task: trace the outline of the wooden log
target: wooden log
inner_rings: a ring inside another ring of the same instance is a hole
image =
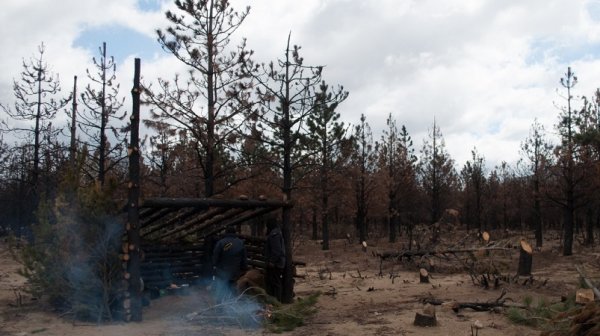
[[[262,245],[266,242],[266,238],[264,237],[255,236],[245,235],[239,234],[238,237],[246,242],[255,242]]]
[[[580,266],[578,266],[577,264],[576,269],[580,275],[585,284],[593,291],[596,297],[596,299],[600,299],[600,291],[586,276],[583,270]]]
[[[193,225],[189,226],[186,230],[178,230],[177,233],[169,232],[165,234],[161,235],[161,239],[169,238],[170,239],[177,239],[191,234],[198,233],[202,231],[212,227],[229,219],[238,217],[242,214],[248,210],[235,208],[233,209],[229,209],[225,212],[208,219],[201,221],[194,220]]]
[[[429,275],[428,271],[424,268],[421,268],[419,271],[420,284],[421,283],[430,283],[429,279]]]
[[[225,229],[225,227],[238,225],[250,220],[256,217],[261,216],[270,212],[277,210],[279,208],[260,208],[255,210],[237,217],[228,222],[219,223],[212,228],[208,227],[204,227],[203,229],[197,231],[198,234],[206,236],[208,235],[217,233]]]
[[[247,208],[245,209],[271,207],[273,208],[292,207],[291,202],[281,201],[255,200],[231,200],[211,198],[148,198],[141,205],[142,208],[150,208],[157,207],[161,208],[168,207],[180,208],[193,207],[204,208],[215,207],[238,208]]]
[[[152,223],[157,221],[167,215],[177,210],[178,209],[169,208],[166,208],[162,209],[156,213],[152,214],[151,216],[143,217],[140,216],[141,224],[140,222],[141,227],[144,227],[151,224]]]
[[[181,212],[177,215],[163,223],[156,223],[153,225],[148,225],[147,227],[143,227],[144,231],[142,233],[142,237],[148,237],[153,233],[162,229],[167,228],[180,223],[185,220],[200,213],[206,211],[203,209],[194,208],[187,211]]]
[[[518,270],[517,275],[522,276],[527,276],[531,275],[532,265],[532,256],[533,250],[531,246],[525,239],[521,239],[520,244],[520,254],[519,259]]]
[[[194,227],[195,225],[203,223],[210,219],[216,218],[226,212],[230,209],[224,208],[214,208],[207,211],[196,217],[192,218],[188,220],[184,223],[176,226],[172,229],[168,230],[168,231],[161,234],[159,238],[161,239],[175,235]]]

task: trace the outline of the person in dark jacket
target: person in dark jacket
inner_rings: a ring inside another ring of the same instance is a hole
[[[231,285],[248,269],[247,260],[246,249],[243,241],[237,237],[234,226],[226,227],[226,232],[223,238],[222,238],[216,243],[213,251],[212,260],[215,273],[213,274],[223,282],[227,284]]]
[[[280,301],[282,300],[283,286],[283,273],[286,261],[285,248],[283,236],[282,232],[274,218],[270,218],[267,222],[267,229],[268,233],[265,245],[265,257],[266,261],[265,280],[265,285],[267,293]]]

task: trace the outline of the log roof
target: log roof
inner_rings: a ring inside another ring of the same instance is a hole
[[[194,235],[199,238],[222,231],[229,225],[237,225],[285,207],[291,207],[291,203],[283,201],[273,201],[262,198],[257,200],[250,200],[245,197],[238,199],[200,198],[147,198],[141,202],[139,208],[140,233],[142,240],[169,242],[178,241],[189,235]]]

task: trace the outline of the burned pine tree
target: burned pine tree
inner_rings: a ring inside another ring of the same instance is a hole
[[[306,122],[307,117],[312,114],[319,105],[315,104],[318,98],[318,90],[322,82],[322,66],[313,66],[305,65],[303,59],[300,55],[300,46],[290,46],[291,36],[288,36],[284,57],[275,63],[264,64],[256,68],[247,68],[248,72],[257,82],[257,94],[260,100],[260,110],[257,117],[257,131],[261,139],[272,151],[273,155],[266,158],[270,164],[280,170],[283,175],[281,190],[286,201],[292,201],[292,192],[301,177],[310,171],[307,166],[307,161],[311,153],[308,144]],[[282,215],[282,229],[286,246],[286,264],[284,274],[284,282],[283,301],[288,303],[293,301],[293,277],[291,235],[292,226],[291,219],[291,209],[284,207]],[[341,102],[340,98],[345,98],[345,94],[328,95],[319,103],[327,106]]]
[[[310,146],[313,150],[314,154],[313,158],[319,171],[319,178],[318,189],[320,190],[321,200],[322,246],[323,250],[329,250],[329,198],[331,191],[331,175],[340,170],[340,161],[344,158],[341,156],[342,144],[346,131],[343,122],[338,122],[340,115],[336,110],[339,104],[345,100],[348,94],[341,86],[331,91],[324,81],[322,82],[315,98],[315,107],[313,111],[309,116],[307,122]]]
[[[387,198],[387,218],[389,242],[396,242],[397,229],[399,225],[399,207],[398,197],[401,179],[399,177],[402,151],[402,147],[399,141],[399,132],[395,120],[390,113],[386,121],[387,128],[383,132],[380,143],[378,147],[379,151],[379,160],[380,170],[385,172],[385,183]]]
[[[535,233],[536,243],[536,247],[541,247],[543,243],[542,208],[542,187],[546,181],[547,177],[546,170],[551,159],[551,151],[552,147],[545,138],[543,126],[535,119],[530,129],[529,136],[521,145],[521,150],[523,154],[529,162],[529,170],[531,174],[531,180],[533,196],[533,225]]]
[[[419,179],[427,200],[429,204],[428,208],[430,217],[429,219],[431,223],[436,222],[440,217],[444,209],[451,205],[452,196],[456,189],[458,181],[458,177],[454,167],[454,161],[447,152],[445,148],[445,143],[439,127],[434,119],[433,127],[430,131],[429,140],[425,140],[422,148],[419,169]]]
[[[237,166],[235,160],[231,160],[229,153],[239,142],[240,133],[246,122],[245,114],[250,110],[250,79],[240,70],[250,62],[251,51],[246,50],[244,39],[234,51],[229,48],[231,35],[241,26],[249,12],[249,6],[242,12],[235,11],[228,0],[188,1],[176,1],[177,12],[167,11],[166,18],[173,25],[165,30],[157,30],[158,40],[163,48],[189,67],[189,74],[185,77],[178,75],[171,81],[158,78],[158,89],[146,85],[146,102],[152,106],[152,120],[146,124],[152,127],[152,121],[162,122],[177,130],[186,132],[190,138],[195,150],[204,185],[203,196],[208,197],[222,192],[238,182],[234,173]]]
[[[577,78],[569,66],[566,74],[560,81],[561,85],[566,89],[566,106],[561,107],[561,112],[559,116],[559,122],[556,126],[559,132],[561,139],[561,143],[555,149],[556,162],[551,171],[557,181],[556,189],[549,193],[548,195],[552,201],[559,205],[563,213],[563,255],[567,256],[572,254],[575,223],[575,215],[576,209],[582,206],[583,196],[586,194],[583,192],[586,182],[586,170],[583,164],[581,148],[575,140],[576,128],[576,120],[579,116],[580,111],[575,109],[572,105],[573,101],[572,90],[577,82]]]
[[[377,153],[373,141],[372,132],[364,114],[361,114],[360,123],[354,127],[354,132],[351,139],[353,143],[353,151],[351,155],[351,175],[356,206],[355,220],[360,243],[366,241],[367,237],[367,220],[371,202],[375,188],[375,173],[377,161]]]
[[[466,162],[461,172],[464,188],[464,204],[463,209],[465,209],[464,214],[467,225],[467,229],[475,228],[480,232],[487,229],[486,221],[483,220],[484,204],[484,193],[486,188],[487,182],[484,172],[485,164],[484,158],[477,152],[476,147],[471,151],[472,159]]]
[[[30,200],[27,213],[33,213],[38,204],[40,192],[40,184],[39,179],[41,171],[40,166],[44,149],[50,145],[44,141],[53,138],[58,129],[52,129],[52,121],[55,117],[57,112],[67,104],[67,100],[58,97],[61,90],[59,76],[51,72],[49,65],[44,60],[45,47],[42,42],[38,47],[38,56],[27,60],[23,59],[22,66],[23,68],[19,80],[13,80],[13,87],[15,102],[13,107],[0,104],[3,111],[12,119],[19,122],[25,122],[24,126],[12,127],[8,130],[26,138],[28,143],[22,146],[31,147],[31,164],[26,164],[30,168],[23,180],[27,180],[28,185],[24,186],[26,190],[26,199]],[[23,149],[22,153],[30,152],[30,149]],[[25,220],[32,221],[33,217]]]
[[[92,166],[87,168],[87,173],[90,178],[98,181],[100,185],[104,185],[107,172],[126,157],[123,153],[125,139],[122,133],[123,127],[115,125],[125,118],[126,113],[120,111],[124,102],[124,97],[119,99],[119,85],[116,81],[116,64],[112,56],[108,57],[105,41],[99,49],[100,56],[97,60],[94,56],[93,61],[96,72],[92,73],[87,68],[87,75],[91,83],[87,85],[81,97],[85,109],[77,111],[79,118],[78,123],[79,127],[88,139],[85,143],[90,151]],[[112,144],[109,140],[109,135],[111,136]]]

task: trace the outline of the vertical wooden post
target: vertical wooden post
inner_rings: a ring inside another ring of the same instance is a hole
[[[134,84],[131,92],[133,104],[132,113],[130,118],[131,126],[130,130],[131,134],[131,138],[128,150],[129,160],[129,176],[130,180],[128,184],[129,188],[128,197],[128,220],[126,227],[128,245],[127,247],[129,258],[127,262],[127,269],[123,276],[128,282],[128,296],[123,303],[125,311],[125,318],[129,321],[142,321],[142,315],[141,286],[140,273],[140,252],[139,211],[140,179],[140,161],[139,138],[140,90],[140,59],[136,57],[135,61],[134,80]]]

